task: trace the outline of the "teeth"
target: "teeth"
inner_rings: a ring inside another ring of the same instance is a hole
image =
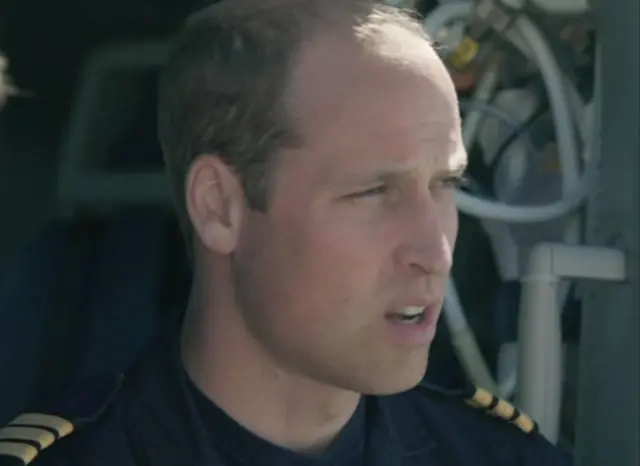
[[[398,313],[407,318],[416,317],[420,315],[424,312],[424,308],[420,307],[408,307],[398,311],[400,312]]]

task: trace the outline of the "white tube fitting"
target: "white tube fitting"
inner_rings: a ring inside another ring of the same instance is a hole
[[[621,281],[625,279],[625,256],[620,250],[560,244],[542,243],[535,247],[530,256],[528,272],[524,278],[520,307],[519,334],[518,406],[539,423],[541,433],[552,442],[557,442],[559,435],[560,412],[562,388],[562,352],[561,311],[558,298],[558,283],[564,278]]]

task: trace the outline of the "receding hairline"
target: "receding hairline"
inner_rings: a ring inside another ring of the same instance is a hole
[[[422,40],[432,46],[432,42],[419,21],[414,18],[415,11],[402,9],[382,3],[378,0],[222,0],[191,15],[185,22],[185,32],[205,28],[210,21],[229,25],[238,24],[241,31],[252,30],[252,35],[259,36],[265,41],[269,41],[273,34],[276,42],[282,43],[284,36],[290,41],[289,57],[281,75],[282,81],[281,92],[278,98],[284,107],[289,107],[294,76],[301,58],[308,50],[309,44],[327,36],[344,36],[346,40],[353,41],[367,55],[377,56],[397,62],[403,61],[407,54],[407,48],[402,49],[402,41],[393,37],[394,33],[409,35]],[[281,25],[291,22],[296,25],[295,31],[283,31]],[[238,47],[242,48],[242,39],[238,38]],[[283,108],[286,114],[291,108]]]
[[[223,159],[239,172],[252,205],[265,191],[268,176],[258,175],[263,165],[268,175],[269,159],[263,154],[279,151],[277,146],[299,140],[295,121],[288,102],[296,63],[306,43],[319,35],[344,30],[367,48],[375,49],[389,27],[394,25],[428,39],[420,24],[405,11],[371,0],[224,0],[206,7],[190,16],[177,36],[160,79],[158,134],[171,181],[178,212],[184,224],[188,224],[184,196],[184,179],[193,160],[204,153],[219,153],[227,155]],[[222,105],[207,105],[208,99],[221,99]],[[241,73],[242,79],[234,79],[234,74]],[[269,158],[277,159],[275,152]]]
[[[425,59],[435,62],[441,60],[429,36],[418,22],[405,11],[375,3],[375,7],[362,21],[354,23],[342,22],[334,23],[332,29],[316,30],[304,37],[292,56],[287,73],[287,80],[282,97],[288,116],[296,124],[298,131],[303,129],[298,125],[304,121],[305,105],[300,106],[303,95],[316,88],[310,81],[314,81],[316,74],[323,73],[324,68],[331,68],[331,58],[327,57],[332,55],[336,66],[335,71],[339,76],[345,65],[348,69],[354,64],[353,60],[379,64],[383,66],[417,69],[424,64]],[[346,50],[350,50],[351,59],[347,63],[339,61]],[[299,136],[304,140],[304,130]],[[316,70],[308,72],[309,66]],[[317,65],[320,61],[327,65]],[[330,81],[334,76],[329,76]]]

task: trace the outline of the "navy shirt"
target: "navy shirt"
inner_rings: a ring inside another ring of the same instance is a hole
[[[445,390],[424,384],[401,394],[383,397],[365,396],[355,415],[331,448],[317,458],[307,458],[271,445],[251,435],[194,389],[182,366],[176,332],[170,332],[160,337],[125,374],[111,374],[86,380],[55,407],[19,417],[0,431],[0,466],[193,466],[284,465],[432,466],[570,466],[572,462],[569,456],[555,448],[538,433],[531,420],[509,405],[474,387],[463,387],[459,390]]]
[[[297,453],[270,443],[255,435],[243,427],[207,398],[192,382],[188,380],[189,389],[193,396],[195,407],[198,411],[211,440],[228,466],[260,466],[264,465],[291,466],[364,466],[365,424],[365,403],[363,399],[360,403],[353,416],[332,444],[326,451],[312,457]]]

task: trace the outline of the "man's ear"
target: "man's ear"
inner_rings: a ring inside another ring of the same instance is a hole
[[[185,187],[186,205],[194,230],[200,241],[210,251],[220,254],[230,254],[237,247],[245,201],[242,187],[234,171],[218,157],[213,155],[204,155],[197,158],[192,164],[187,174]]]

